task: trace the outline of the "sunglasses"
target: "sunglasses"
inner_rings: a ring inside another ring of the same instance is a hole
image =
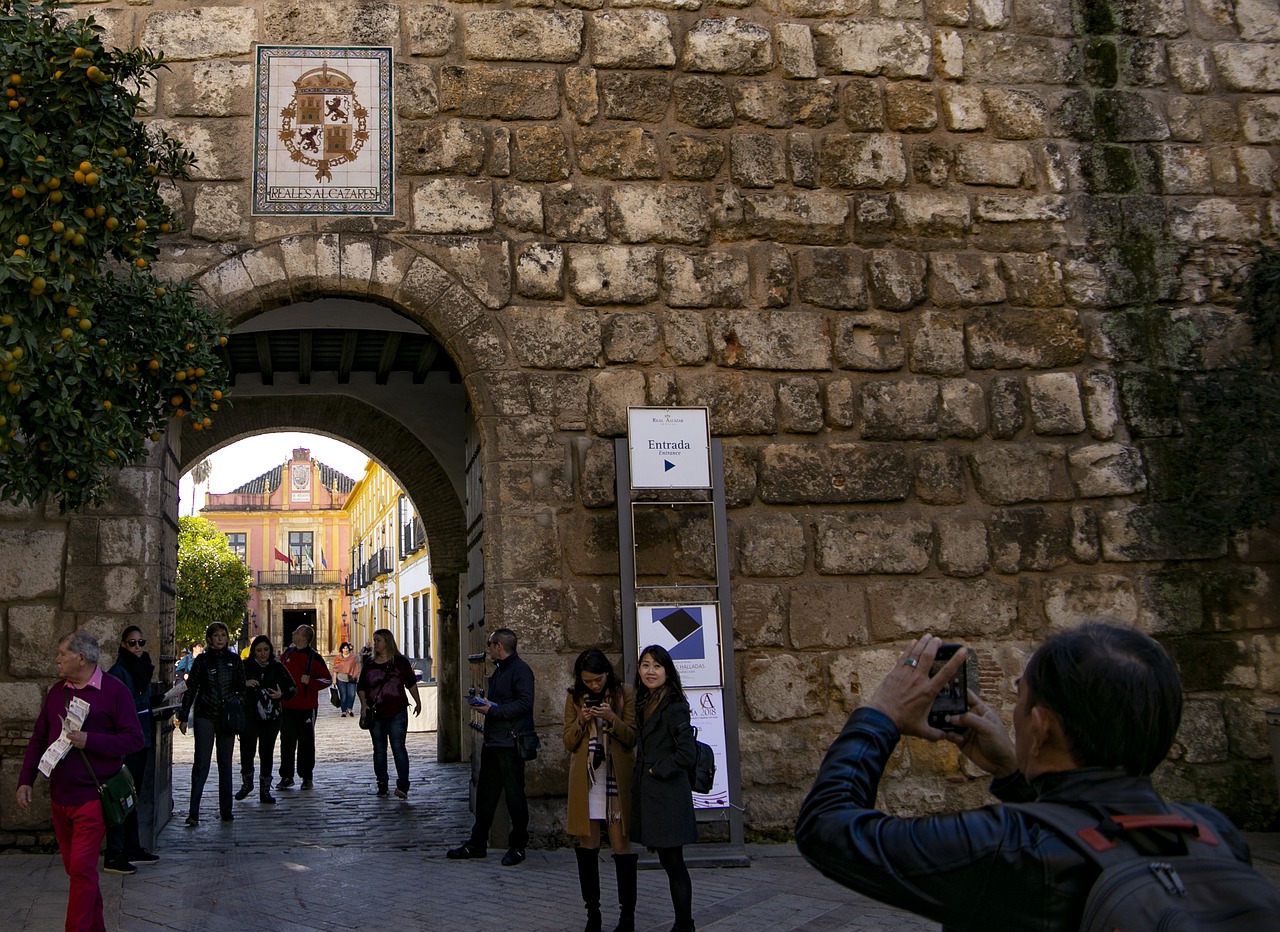
[[[146,646],[146,639],[130,639],[125,642],[127,646],[133,647],[134,646]]]

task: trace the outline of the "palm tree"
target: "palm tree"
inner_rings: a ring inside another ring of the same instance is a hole
[[[194,516],[196,496],[196,491],[201,484],[207,483],[211,475],[212,467],[210,462],[207,458],[201,460],[192,467],[191,474],[193,482],[193,493],[190,514]]]

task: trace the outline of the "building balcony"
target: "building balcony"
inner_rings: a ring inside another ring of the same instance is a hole
[[[303,572],[291,571],[257,571],[257,587],[286,586],[292,587],[303,586],[330,587],[339,587],[343,585],[343,574],[339,571],[328,571]]]

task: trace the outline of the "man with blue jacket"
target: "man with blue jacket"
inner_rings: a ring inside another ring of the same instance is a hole
[[[533,710],[535,679],[532,670],[516,653],[517,639],[512,629],[500,628],[490,634],[487,644],[489,656],[496,666],[488,681],[487,697],[473,700],[472,706],[485,717],[483,746],[477,785],[475,821],[469,841],[446,852],[449,859],[485,858],[488,838],[500,796],[504,794],[511,824],[508,850],[500,862],[505,866],[514,866],[524,861],[528,835],[528,808],[525,792],[525,763],[517,747],[517,737],[534,733]]]

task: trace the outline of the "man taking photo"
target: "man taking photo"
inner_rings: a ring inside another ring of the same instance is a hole
[[[1021,807],[1001,805],[933,816],[900,819],[875,810],[877,787],[890,756],[902,735],[954,743],[965,756],[992,775],[991,793],[1004,803],[1058,803],[1052,809],[1080,810],[1091,825],[1113,815],[1169,815],[1170,809],[1151,784],[1150,775],[1167,756],[1180,722],[1183,696],[1176,666],[1158,643],[1135,629],[1089,624],[1052,637],[1035,652],[1019,680],[1011,743],[999,715],[970,690],[968,712],[947,717],[959,731],[945,732],[927,724],[931,703],[966,661],[962,648],[933,677],[929,674],[942,640],[927,634],[912,644],[864,705],[853,712],[827,753],[797,821],[796,843],[807,860],[825,875],[868,896],[941,922],[946,930],[1029,930],[1063,932],[1080,929],[1087,897],[1101,870],[1063,832]],[[1196,824],[1207,827],[1237,860],[1249,863],[1248,847],[1224,815],[1205,805],[1186,805]],[[1140,852],[1174,858],[1187,852],[1184,833],[1160,829],[1140,832]]]

